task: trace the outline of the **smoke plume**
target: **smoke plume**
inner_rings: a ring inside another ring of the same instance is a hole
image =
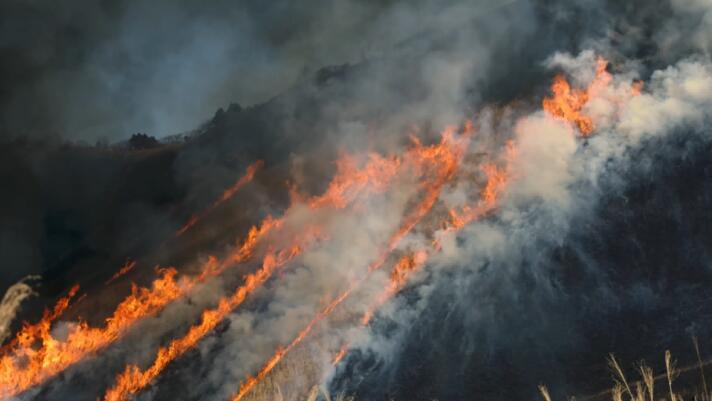
[[[217,400],[306,399],[315,385],[325,393],[354,395],[358,400],[534,399],[538,383],[547,383],[557,396],[594,394],[608,384],[601,360],[611,351],[629,361],[652,357],[663,348],[681,348],[688,335],[708,336],[712,199],[709,128],[712,118],[712,6],[705,0],[615,1],[401,1],[301,2],[219,2],[208,8],[198,2],[100,2],[61,7],[47,3],[11,1],[3,7],[3,61],[0,78],[9,88],[0,97],[0,132],[13,139],[0,142],[0,179],[9,190],[0,200],[0,251],[10,270],[0,280],[5,288],[26,274],[42,274],[43,288],[19,315],[28,322],[16,333],[10,333],[19,305],[35,292],[23,280],[8,289],[0,310],[0,398],[24,400]],[[125,142],[136,131],[158,136],[160,141]],[[80,142],[108,138],[93,147]]]

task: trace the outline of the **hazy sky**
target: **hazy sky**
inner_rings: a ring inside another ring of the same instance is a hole
[[[0,5],[0,126],[0,137],[35,136],[55,136],[92,143],[98,139],[119,140],[139,131],[159,136],[168,135],[193,128],[230,102],[238,102],[244,107],[267,100],[285,90],[302,76],[324,66],[356,61],[373,56],[428,27],[426,23],[438,23],[432,16],[448,7],[448,3],[350,0],[268,1],[214,1],[208,6],[198,0],[156,1],[77,0],[70,5],[44,0],[7,0]],[[491,2],[484,1],[479,4],[486,10]]]

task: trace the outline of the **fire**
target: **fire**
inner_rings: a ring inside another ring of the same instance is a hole
[[[200,320],[181,337],[173,339],[158,350],[152,363],[144,368],[130,363],[116,378],[116,382],[103,396],[104,401],[127,400],[148,386],[174,361],[196,345],[253,293],[312,244],[326,236],[316,224],[308,223],[301,227],[290,227],[292,213],[327,209],[340,210],[356,204],[370,195],[388,190],[394,180],[405,174],[419,185],[418,200],[360,278],[350,283],[334,298],[285,346],[280,346],[255,375],[246,378],[234,396],[233,401],[241,400],[274,369],[289,352],[303,342],[317,326],[390,259],[404,238],[432,212],[445,186],[454,181],[468,147],[473,124],[468,121],[461,136],[455,126],[443,130],[440,143],[426,146],[413,136],[411,146],[402,154],[382,155],[369,152],[365,157],[343,154],[335,161],[336,173],[324,192],[317,196],[302,196],[294,189],[291,204],[280,218],[269,216],[251,228],[244,239],[220,258],[210,255],[195,276],[180,276],[175,268],[159,269],[157,277],[149,287],[132,286],[130,295],[120,302],[102,327],[93,327],[81,320],[70,325],[66,338],[59,340],[52,335],[52,325],[69,306],[79,287],[75,287],[34,325],[25,323],[13,342],[0,350],[0,398],[10,397],[41,383],[121,338],[141,319],[157,314],[165,306],[189,293],[196,285],[221,274],[231,266],[249,261],[258,254],[263,258],[260,267],[245,277],[242,285],[211,308],[203,311]],[[440,250],[441,236],[458,230],[496,210],[500,205],[504,191],[511,181],[510,162],[517,156],[513,142],[507,142],[505,162],[485,162],[480,168],[487,181],[481,185],[473,203],[449,210],[439,230],[429,230],[435,239],[428,245],[415,250],[411,248],[394,263],[385,287],[366,310],[360,322],[364,326],[369,324],[377,310],[404,289],[413,275],[425,266],[430,257]],[[600,57],[596,63],[596,74],[592,82],[584,89],[572,87],[563,75],[556,76],[551,87],[552,96],[543,99],[542,106],[547,113],[572,125],[585,137],[592,134],[597,125],[585,109],[590,101],[605,94],[613,79],[607,71],[608,61]],[[241,177],[205,210],[192,216],[175,234],[180,236],[249,183],[264,163],[258,161],[248,167],[246,173]],[[111,282],[132,270],[136,263],[132,261],[123,266],[107,283]],[[348,352],[349,344],[344,344],[332,360],[337,365]],[[642,92],[642,82],[636,81],[630,85],[630,97]],[[299,235],[291,234],[297,228]]]
[[[173,340],[169,346],[160,349],[152,365],[147,369],[142,371],[135,365],[128,366],[124,372],[118,376],[116,384],[105,394],[104,401],[113,401],[124,400],[147,386],[169,363],[192,347],[214,328],[225,316],[242,303],[246,297],[270,278],[274,271],[299,254],[305,245],[297,243],[288,248],[291,252],[288,257],[279,257],[277,262],[269,255],[265,260],[261,269],[247,277],[245,285],[239,288],[232,297],[222,299],[216,309],[205,311],[201,323],[192,327],[186,335],[179,339]],[[324,194],[313,198],[305,202],[313,209],[331,207],[340,209],[355,201],[364,193],[383,190],[397,173],[403,161],[396,157],[383,157],[372,154],[363,168],[355,168],[355,162],[351,159],[341,159],[337,172]],[[419,164],[424,160],[441,163],[445,160],[444,178],[449,179],[453,173],[453,165],[464,152],[464,142],[459,142],[457,155],[447,154],[438,148],[454,147],[452,135],[444,138],[441,144],[430,147],[417,145],[409,155]],[[400,229],[389,247],[389,253],[395,246],[397,241],[411,229],[433,204],[445,182],[441,179],[436,183],[436,188],[429,191],[424,206],[417,208],[414,216]],[[283,220],[268,219],[261,228],[251,230],[244,244],[250,244],[263,233],[276,226],[280,226]],[[241,249],[231,256],[232,260],[242,258],[246,253]],[[385,261],[386,255],[379,259],[381,265]],[[306,236],[302,235],[295,240],[304,240]],[[368,269],[377,268],[376,263]]]
[[[581,110],[588,100],[588,96],[585,91],[572,89],[566,79],[561,75],[557,75],[554,79],[551,89],[554,96],[543,100],[543,108],[552,115],[575,124],[584,136],[588,135],[594,130],[594,125],[591,118],[582,114]]]
[[[341,346],[341,347],[337,354],[336,354],[332,360],[332,365],[338,365],[343,359],[346,355],[349,349],[348,343]]]
[[[272,274],[274,270],[284,265],[302,252],[304,244],[297,244],[278,253],[268,253],[263,262],[262,267],[255,272],[246,276],[244,283],[229,297],[222,298],[216,308],[204,311],[200,323],[191,327],[183,337],[171,341],[169,345],[159,349],[152,365],[143,371],[137,365],[128,365],[123,373],[119,374],[115,385],[107,391],[104,397],[104,401],[112,401],[127,400],[132,395],[149,385],[165,368],[171,362],[193,347],[199,341],[219,324],[231,311],[242,303],[256,289],[260,287]],[[305,235],[300,239],[305,240]]]
[[[441,143],[428,147],[424,146],[418,141],[414,141],[414,147],[408,151],[407,158],[408,164],[412,164],[412,171],[423,177],[422,185],[425,193],[420,201],[389,240],[386,247],[368,267],[366,275],[353,282],[314,317],[297,335],[286,347],[279,347],[271,357],[258,372],[255,376],[248,377],[240,386],[232,401],[239,401],[256,385],[263,380],[286,355],[306,338],[321,320],[327,317],[344,301],[368,279],[373,272],[381,268],[398,244],[430,211],[439,197],[443,187],[453,178],[459,167],[461,159],[469,143],[469,136],[472,130],[471,124],[466,124],[464,135],[460,138],[455,138],[455,128],[446,129],[442,134]],[[433,177],[427,176],[431,169],[436,170]]]
[[[293,189],[292,203],[279,218],[269,216],[251,228],[244,239],[220,258],[211,255],[200,267],[199,273],[193,276],[180,276],[175,268],[161,269],[150,287],[132,286],[130,295],[120,302],[103,327],[93,327],[81,320],[71,325],[65,339],[56,339],[51,332],[52,324],[66,309],[79,288],[74,289],[35,325],[25,324],[13,342],[3,350],[0,359],[0,398],[13,396],[48,379],[121,338],[141,319],[157,314],[168,304],[184,296],[205,280],[222,274],[226,269],[260,255],[262,262],[233,293],[220,299],[216,306],[202,312],[200,320],[183,335],[158,349],[151,365],[145,368],[130,363],[116,378],[116,382],[103,396],[104,401],[127,400],[151,384],[173,360],[184,355],[259,288],[314,243],[328,236],[321,227],[311,222],[295,228],[291,216],[328,209],[336,211],[357,205],[371,195],[387,191],[396,179],[405,178],[417,183],[418,199],[359,279],[350,283],[334,298],[285,346],[280,346],[255,375],[244,379],[232,401],[238,401],[265,378],[290,351],[304,341],[310,333],[370,277],[390,260],[401,242],[420,224],[431,224],[425,217],[432,213],[445,187],[455,181],[469,144],[474,125],[468,121],[461,133],[456,127],[449,127],[442,132],[440,142],[427,146],[415,137],[404,153],[385,155],[370,152],[364,157],[341,155],[335,163],[336,173],[322,194],[314,196],[303,196]],[[366,327],[378,309],[406,287],[411,277],[425,265],[431,256],[441,249],[439,242],[443,235],[457,231],[499,208],[504,192],[512,180],[510,164],[516,157],[516,147],[508,141],[503,158],[481,164],[481,173],[486,179],[473,193],[474,203],[448,210],[439,230],[429,229],[435,240],[417,249],[410,248],[394,264],[386,286],[367,309],[359,322]],[[598,58],[595,79],[584,89],[573,88],[563,76],[556,76],[551,88],[552,96],[543,99],[542,106],[546,112],[575,126],[585,138],[596,129],[593,119],[583,112],[587,104],[606,90],[612,81],[605,59]],[[193,216],[175,235],[180,236],[251,181],[263,163],[258,161],[248,167],[246,173],[205,210]],[[134,268],[134,261],[121,268],[108,282],[112,281]],[[334,365],[342,360],[348,351],[346,343],[333,358]],[[632,96],[640,93],[642,85],[635,81],[629,90]]]
[[[597,60],[596,75],[592,83],[585,90],[573,89],[563,75],[557,75],[554,79],[551,89],[553,97],[545,97],[542,102],[542,106],[544,110],[553,116],[569,122],[575,125],[584,137],[590,135],[593,131],[595,127],[593,120],[588,116],[582,113],[583,108],[591,98],[595,96],[608,86],[613,77],[606,70],[609,61],[599,57]]]
[[[281,360],[287,354],[304,340],[321,320],[330,315],[336,307],[340,305],[350,294],[356,286],[352,285],[333,300],[310,321],[286,347],[279,347],[275,353],[265,364],[255,376],[248,377],[241,385],[239,390],[231,401],[239,401],[257,384],[267,376]]]
[[[180,236],[196,224],[201,219],[211,211],[216,208],[221,204],[233,197],[235,193],[251,182],[255,174],[263,165],[263,161],[259,160],[258,161],[249,165],[245,174],[240,178],[230,187],[225,190],[221,196],[217,199],[205,210],[201,214],[192,215],[186,223],[176,232],[176,236]]]
[[[125,263],[125,265],[121,267],[119,271],[118,271],[108,280],[107,280],[106,284],[109,284],[122,276],[123,276],[132,270],[136,265],[136,261],[132,260],[130,260]]]
[[[104,347],[119,338],[136,320],[153,312],[158,308],[175,299],[182,293],[180,285],[173,279],[177,272],[173,269],[162,269],[160,278],[155,280],[151,289],[133,286],[131,295],[118,305],[113,315],[108,319],[105,328],[91,328],[87,323],[80,321],[72,326],[65,340],[61,341],[54,338],[50,332],[50,321],[44,318],[41,323],[43,329],[27,341],[19,341],[17,347],[13,347],[12,352],[0,358],[0,398],[14,395],[49,378],[82,359],[88,354]]]
[[[632,84],[631,85],[631,89],[630,93],[632,97],[639,96],[642,92],[644,85],[643,81],[638,80],[634,80]]]
[[[369,186],[378,191],[385,189],[388,184],[398,171],[401,165],[401,161],[396,156],[386,157],[373,153],[368,155],[368,161],[364,168],[359,168],[356,159],[349,155],[344,155],[336,161],[337,173],[330,183],[324,194],[307,202],[311,208],[316,209],[329,205],[342,208],[354,200],[356,196]]]
[[[82,321],[74,324],[65,340],[58,340],[52,337],[48,326],[33,344],[39,343],[39,349],[22,344],[0,358],[0,396],[9,396],[17,394],[32,386],[39,384],[77,362],[121,338],[138,320],[155,314],[169,303],[183,296],[198,283],[221,273],[229,265],[246,261],[251,257],[259,240],[275,229],[282,227],[284,220],[267,217],[260,226],[251,229],[242,245],[226,257],[222,262],[212,256],[205,262],[198,276],[177,278],[177,270],[170,268],[159,271],[161,275],[149,288],[133,286],[131,294],[118,305],[112,316],[107,319],[105,327],[92,327]],[[424,164],[441,163],[448,167],[443,170],[443,179],[449,179],[453,173],[452,163],[453,155],[441,150],[446,146],[452,146],[452,134],[447,134],[440,145],[426,147],[418,143],[403,157],[383,157],[371,155],[364,168],[355,170],[351,161],[343,163],[325,193],[308,200],[307,204],[313,208],[328,206],[340,208],[357,199],[362,193],[383,190],[389,180],[393,178],[405,159],[422,174],[428,172]],[[425,213],[437,199],[437,190],[430,189],[426,204],[399,232],[392,243],[396,243]],[[459,155],[465,151],[460,143]]]
[[[52,323],[62,315],[69,306],[72,299],[77,293],[79,289],[79,285],[74,285],[66,296],[59,299],[52,310],[46,309],[40,321],[34,324],[30,324],[24,321],[22,327],[11,342],[2,348],[2,352],[6,352],[10,349],[19,345],[24,347],[28,347],[32,345],[46,333],[48,333]]]
[[[271,232],[284,226],[285,218],[277,219],[269,216],[258,226],[252,227],[243,243],[222,260],[210,256],[201,267],[201,273],[193,277],[182,276],[178,279],[175,269],[163,269],[160,276],[149,288],[133,286],[131,295],[119,304],[105,326],[100,328],[91,327],[82,320],[73,326],[66,340],[56,340],[47,329],[38,341],[39,350],[28,346],[14,347],[11,352],[0,357],[0,397],[15,395],[33,386],[41,383],[91,354],[118,340],[139,320],[156,314],[169,303],[183,296],[206,279],[220,274],[231,265],[245,262],[253,256],[257,244]],[[372,156],[361,169],[340,169],[325,193],[307,200],[307,204],[314,208],[327,207],[342,208],[365,194],[381,191],[389,178],[394,176],[393,168],[400,165],[400,160],[395,157],[384,158]],[[293,205],[285,212],[286,216],[297,205]],[[307,231],[315,227],[305,227]]]
[[[449,212],[451,219],[446,226],[447,231],[459,230],[474,221],[485,215],[496,207],[503,191],[510,179],[508,173],[493,163],[485,163],[482,168],[483,172],[487,175],[487,181],[481,192],[481,198],[478,204],[473,207],[466,206],[461,213],[451,210]],[[409,276],[425,264],[429,256],[429,250],[420,249],[401,257],[392,270],[389,283],[376,300],[373,306],[368,309],[360,321],[363,326],[368,325],[376,310],[384,304],[404,287],[408,280]],[[513,145],[508,143],[507,151],[510,158],[514,153]],[[433,250],[439,250],[439,244],[436,239],[433,243]]]
[[[459,213],[450,209],[451,220],[445,224],[444,231],[456,231],[485,215],[496,207],[506,186],[512,180],[507,171],[499,168],[493,163],[485,163],[482,168],[483,172],[487,175],[487,182],[482,190],[479,204],[473,207],[465,207],[463,213]],[[401,257],[392,270],[389,281],[385,289],[377,298],[374,304],[368,308],[361,319],[362,326],[368,326],[376,310],[383,305],[406,285],[410,275],[422,267],[426,262],[429,256],[429,252],[440,250],[440,243],[434,239],[431,251],[421,249]],[[516,149],[511,141],[507,143],[505,158],[509,167],[516,155]],[[332,365],[336,366],[346,355],[350,346],[346,342],[332,360]]]
[[[361,319],[361,324],[365,326],[368,325],[374,314],[376,309],[383,305],[405,285],[410,274],[416,270],[425,263],[428,257],[427,252],[421,250],[414,253],[402,256],[395,265],[391,273],[389,282],[386,288],[377,299],[374,306],[368,309]]]

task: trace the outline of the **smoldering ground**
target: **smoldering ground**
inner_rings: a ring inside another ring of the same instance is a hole
[[[508,127],[481,133],[478,140],[499,143],[498,135],[517,134],[516,118],[536,110],[556,67],[576,75],[576,57],[550,58],[556,52],[576,54],[589,47],[610,58],[613,71],[655,83],[634,111],[607,127],[605,139],[592,138],[580,148],[554,140],[542,149],[530,138],[531,164],[520,168],[535,172],[499,215],[462,233],[448,256],[433,260],[418,281],[378,315],[373,326],[326,384],[364,399],[463,399],[481,395],[502,399],[535,397],[535,385],[545,381],[564,393],[596,391],[608,382],[601,360],[611,350],[625,359],[651,358],[664,347],[682,348],[689,332],[705,336],[708,233],[707,130],[709,102],[699,84],[709,77],[708,7],[704,2],[583,2],[575,5],[552,2],[515,2],[502,5],[421,2],[415,5],[343,3],[338,10],[378,10],[376,21],[349,20],[347,26],[385,37],[384,45],[357,64],[326,68],[291,81],[306,64],[301,49],[319,46],[315,36],[329,36],[333,57],[317,58],[319,64],[353,62],[355,52],[340,45],[351,35],[328,24],[284,45],[297,61],[273,61],[281,81],[254,90],[256,79],[246,78],[225,90],[227,97],[204,95],[233,77],[233,68],[175,90],[179,94],[199,86],[205,110],[179,100],[163,102],[131,88],[118,111],[85,113],[123,130],[169,131],[188,128],[217,106],[242,95],[256,102],[295,86],[264,104],[217,113],[200,136],[184,144],[130,154],[29,141],[8,143],[6,168],[11,197],[5,197],[3,255],[11,269],[6,285],[31,272],[45,276],[44,296],[27,308],[35,313],[77,280],[91,293],[130,256],[142,262],[132,279],[147,280],[154,264],[190,266],[202,255],[229,246],[265,214],[281,211],[288,201],[287,179],[317,194],[329,177],[338,150],[392,149],[402,145],[410,125],[440,127],[494,104],[505,105],[518,100]],[[323,291],[352,266],[338,257],[361,253],[347,247],[330,249],[333,267],[320,258],[300,262],[302,269],[275,284],[273,295],[230,318],[231,325],[173,367],[145,397],[160,399],[223,399],[281,343],[285,343],[314,311]],[[266,167],[249,187],[187,238],[164,242],[191,213],[209,203],[255,159],[266,160]],[[116,370],[93,374],[80,367],[73,373],[80,381],[58,379],[46,391],[27,393],[27,398],[54,399],[97,395],[80,392],[81,380],[109,385]],[[227,35],[218,29],[184,47],[187,67],[167,76],[176,81],[202,57],[202,43],[215,38],[219,55]],[[71,110],[45,114],[42,129],[92,132]],[[121,20],[117,41],[141,42],[145,26]],[[42,95],[57,77],[52,69],[32,86]],[[76,314],[103,316],[95,305],[78,304]],[[109,289],[98,309],[111,307],[121,290]],[[549,166],[549,150],[558,150],[562,165]],[[102,95],[79,88],[87,104]],[[400,216],[400,208],[387,213],[374,207],[374,216]],[[186,122],[172,121],[170,110],[180,110]],[[120,80],[132,81],[132,72],[119,69]],[[134,109],[142,111],[133,121],[123,119]],[[352,229],[369,227],[366,221],[351,223]],[[167,70],[151,64],[152,75]],[[9,128],[27,127],[21,119]],[[144,115],[159,113],[158,123]],[[78,71],[92,67],[79,61]]]

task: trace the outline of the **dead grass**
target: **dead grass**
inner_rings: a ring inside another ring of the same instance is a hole
[[[656,375],[651,368],[641,361],[635,368],[636,381],[630,381],[621,365],[614,355],[610,354],[607,360],[613,379],[613,385],[609,390],[583,399],[582,401],[591,400],[603,400],[609,398],[613,401],[684,401],[683,394],[688,400],[701,401],[711,401],[703,366],[711,362],[702,360],[697,339],[693,337],[692,339],[697,358],[696,364],[682,368],[677,368],[677,362],[670,351],[666,350],[664,354],[664,371]],[[690,372],[698,369],[700,376],[699,385],[694,390],[689,388],[676,389],[675,381],[682,372]],[[552,401],[552,398],[546,386],[540,384],[539,391],[545,401]]]

